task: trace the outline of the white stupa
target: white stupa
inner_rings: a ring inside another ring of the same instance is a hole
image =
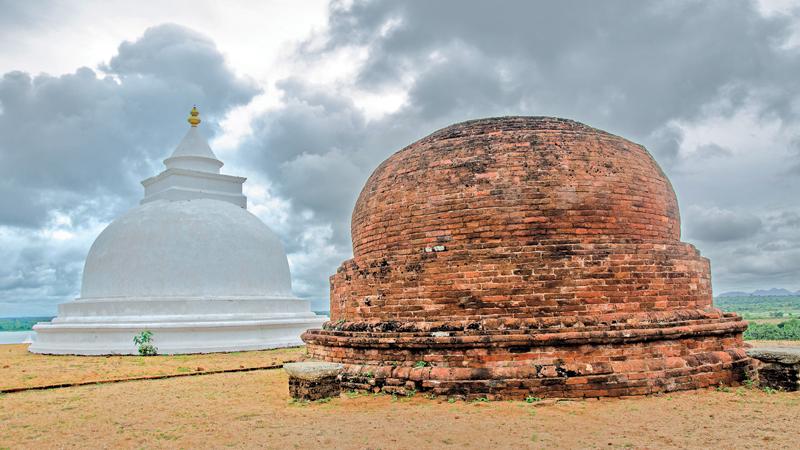
[[[95,240],[86,259],[80,299],[59,305],[59,315],[50,322],[36,324],[37,339],[29,348],[31,352],[53,354],[135,354],[134,336],[145,330],[150,330],[159,353],[169,354],[237,351],[301,345],[300,335],[305,329],[319,327],[328,318],[311,313],[309,302],[292,296],[288,261],[279,238],[255,216],[247,211],[242,188],[245,178],[219,174],[222,165],[198,130],[199,114],[193,107],[189,120],[191,128],[171,156],[164,161],[166,169],[158,175],[142,181],[146,192],[141,204],[112,222]]]

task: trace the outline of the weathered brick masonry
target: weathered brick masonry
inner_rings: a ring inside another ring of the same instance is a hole
[[[354,258],[343,263],[331,280],[331,319],[322,330],[312,330],[302,335],[312,357],[345,363],[344,386],[388,391],[429,390],[440,394],[508,398],[531,396],[574,397],[632,395],[695,388],[740,380],[749,362],[740,336],[747,323],[712,307],[709,264],[692,245],[680,242],[680,221],[676,198],[670,183],[646,149],[624,139],[570,120],[538,117],[512,117],[471,121],[444,128],[396,153],[377,168],[362,191],[352,216]]]

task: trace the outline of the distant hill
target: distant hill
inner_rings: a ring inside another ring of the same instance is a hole
[[[790,296],[795,296],[800,295],[800,291],[794,292],[781,288],[772,288],[765,290],[761,289],[750,292],[738,291],[732,291],[723,293],[718,295],[718,297],[744,297],[748,296],[763,297]]]
[[[744,297],[752,295],[750,294],[752,293],[741,291],[730,291],[717,295],[717,297]]]

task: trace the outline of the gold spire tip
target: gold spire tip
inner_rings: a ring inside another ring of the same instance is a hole
[[[197,127],[197,125],[201,123],[201,119],[199,117],[199,112],[196,107],[194,105],[190,113],[190,117],[186,120],[190,123],[192,127]]]

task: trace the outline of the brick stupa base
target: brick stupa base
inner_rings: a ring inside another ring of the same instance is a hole
[[[541,117],[510,117],[467,122],[447,127],[395,153],[374,171],[361,193],[352,216],[353,259],[345,261],[331,280],[331,319],[322,330],[310,330],[303,335],[311,357],[344,364],[343,387],[393,392],[422,391],[473,398],[582,397],[639,395],[735,383],[743,379],[750,364],[741,335],[747,323],[712,306],[709,262],[692,245],[681,242],[678,203],[669,181],[643,146],[573,121]]]
[[[311,357],[345,363],[342,376],[342,388],[402,393],[413,391],[428,391],[438,395],[496,399],[520,399],[528,397],[594,397],[640,395],[739,383],[744,379],[750,360],[744,352],[740,334],[746,326],[738,317],[689,319],[664,326],[653,324],[638,326],[586,326],[546,331],[534,328],[452,331],[377,331],[399,327],[391,323],[376,324],[367,332],[364,324],[346,323],[329,323],[327,330],[311,330],[303,335]],[[538,326],[532,321],[520,320],[515,326]]]

